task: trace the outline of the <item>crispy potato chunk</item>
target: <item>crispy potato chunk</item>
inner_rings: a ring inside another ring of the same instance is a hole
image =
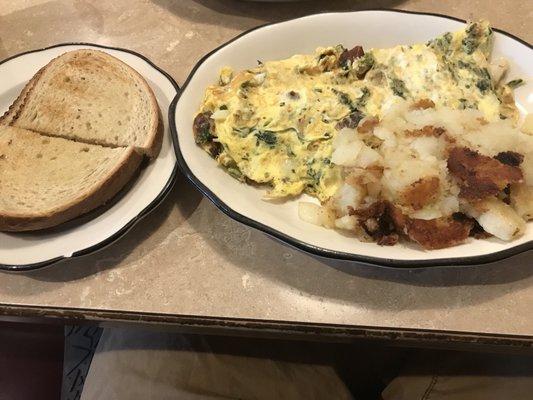
[[[497,154],[494,158],[504,164],[512,166],[517,167],[521,164],[524,159],[524,156],[516,152],[510,151],[504,151],[506,152],[501,152]]]
[[[434,176],[432,177],[428,177],[422,178],[411,184],[400,194],[399,199],[402,205],[410,207],[415,210],[418,210],[422,208],[426,205],[434,201],[439,196],[439,185],[440,181],[438,177]]]
[[[436,127],[429,125],[427,125],[423,127],[424,128],[413,130],[409,130],[405,131],[405,135],[408,137],[419,137],[423,136],[430,137],[440,137],[444,132],[445,134],[445,129],[444,129],[440,127]]]
[[[358,133],[369,133],[373,131],[374,127],[378,125],[380,120],[376,117],[365,117],[360,123],[357,128]]]
[[[482,155],[475,151],[464,147],[455,147],[450,152],[447,162],[448,168],[451,174],[457,181],[460,187],[460,196],[468,200],[480,200],[489,196],[495,196],[505,188],[508,184],[521,182],[523,178],[522,171],[518,167],[505,164],[493,158]]]
[[[386,201],[379,201],[372,204],[368,207],[364,209],[354,210],[350,213],[357,217],[359,224],[370,237],[380,245],[384,245],[388,246],[396,244],[399,238],[396,228],[390,214],[391,204]]]
[[[456,245],[465,241],[469,236],[470,232],[474,225],[473,221],[469,219],[455,219],[452,217],[448,217],[429,220],[415,219],[406,216],[396,207],[391,207],[391,216],[398,230],[402,232],[412,240],[419,244],[427,250],[444,248]]]
[[[435,108],[435,103],[430,99],[425,98],[417,101],[411,105],[410,109],[413,110],[422,109],[426,109]]]

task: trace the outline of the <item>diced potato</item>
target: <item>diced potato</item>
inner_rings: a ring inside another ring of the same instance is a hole
[[[346,145],[353,141],[358,140],[356,131],[353,129],[347,128],[345,127],[340,130],[337,135],[334,139],[332,143],[333,149],[335,149],[344,145]]]
[[[356,217],[354,216],[346,215],[342,217],[335,220],[335,227],[339,229],[347,230],[352,231],[357,230],[358,226],[358,222]]]
[[[528,220],[533,219],[533,187],[522,184],[517,184],[511,186],[511,205],[515,210],[523,219]]]
[[[360,150],[355,162],[355,167],[366,168],[372,165],[379,164],[382,159],[379,153],[373,149],[365,145],[363,145]]]
[[[418,137],[412,141],[410,147],[414,149],[422,158],[433,157],[441,157],[443,153],[445,147],[443,142],[437,138],[433,137]]]
[[[512,122],[508,120],[501,120],[481,127],[472,131],[466,132],[461,139],[470,147],[475,149],[486,155],[493,156],[504,151],[515,151],[523,154],[529,151],[533,151],[533,137],[525,135],[513,127]]]
[[[355,130],[344,128],[337,135],[333,142],[333,151],[331,159],[332,162],[337,165],[351,167],[355,166],[357,158],[364,144],[357,136]]]
[[[531,151],[526,153],[522,153],[524,156],[523,162],[521,163],[520,167],[523,173],[524,179],[524,183],[529,186],[533,186],[533,151]]]
[[[420,110],[413,110],[405,114],[406,121],[414,125],[415,129],[420,129],[426,126],[433,126],[437,127],[443,125],[442,121],[439,117],[438,113],[431,109],[425,109]]]
[[[229,111],[227,110],[216,110],[211,116],[212,119],[217,120],[223,120],[227,118],[229,114]]]
[[[338,191],[334,199],[334,203],[336,210],[339,215],[344,215],[348,214],[348,207],[352,207],[354,209],[358,208],[362,200],[366,194],[363,188],[351,185],[345,183]]]
[[[425,220],[430,220],[439,218],[443,216],[441,211],[438,209],[434,207],[425,207],[410,214],[409,216],[412,218],[420,219]]]
[[[442,199],[440,203],[441,214],[447,216],[459,211],[459,202],[457,197],[455,196],[447,196]]]
[[[397,142],[394,133],[390,130],[386,128],[379,126],[375,128],[374,127],[373,135],[384,141],[383,145],[384,144],[387,147],[395,147]]]
[[[521,127],[521,131],[529,135],[533,135],[533,114],[527,114],[525,118],[523,123]]]
[[[509,241],[518,237],[524,232],[525,226],[525,222],[516,212],[512,207],[494,198],[492,199],[483,201],[481,206],[484,210],[475,218],[483,228],[487,232],[504,241]]]
[[[350,209],[361,209],[380,199],[386,199],[398,205],[402,200],[402,194],[408,189],[416,186],[415,182],[437,176],[441,184],[438,196],[422,208],[405,211],[411,218],[430,220],[449,216],[458,211],[463,211],[478,221],[485,231],[502,240],[509,241],[521,235],[525,229],[525,220],[533,219],[533,118],[528,116],[520,132],[510,120],[499,120],[488,123],[479,110],[456,110],[444,107],[422,110],[407,110],[402,103],[387,110],[383,118],[373,131],[374,136],[380,139],[376,148],[369,147],[361,139],[361,133],[347,128],[342,129],[333,142],[332,163],[345,167],[344,183],[324,207],[309,203],[299,203],[300,218],[317,225],[333,227],[353,232],[360,236],[365,235],[355,215],[350,215]],[[494,156],[501,152],[516,151],[525,157],[520,166],[524,176],[524,182],[511,187],[511,206],[494,197],[478,202],[460,201],[460,186],[448,176],[446,147],[450,145],[450,138],[454,138],[456,146],[465,146],[489,156]],[[445,133],[439,136],[426,131],[414,132],[426,126],[444,127]],[[368,168],[378,164],[384,169]],[[502,73],[503,65],[499,65],[497,73]],[[492,73],[495,79],[502,78]]]
[[[357,158],[362,148],[363,144],[362,142],[356,142],[354,141],[347,145],[340,146],[335,149],[332,154],[331,160],[334,164],[342,166],[351,167],[357,166],[356,165]]]
[[[316,204],[309,202],[298,202],[298,212],[299,218],[306,222],[316,225],[331,228],[334,226],[334,216],[332,212],[326,208]]]
[[[339,133],[333,142],[333,151],[331,160],[334,164],[347,167],[356,167],[365,168],[370,165],[377,163],[382,159],[378,152],[367,146],[359,139],[355,130],[344,128]]]
[[[398,164],[392,164],[384,171],[384,175],[382,181],[385,188],[392,193],[398,195],[404,191],[408,186],[417,181],[424,178],[434,176],[439,176],[439,172],[435,165],[421,160],[412,158],[413,159],[408,159]],[[391,160],[386,160],[386,162]]]
[[[263,84],[263,83],[265,80],[266,74],[264,73],[257,73],[259,74],[255,74],[253,79],[254,83],[254,84],[259,85]]]

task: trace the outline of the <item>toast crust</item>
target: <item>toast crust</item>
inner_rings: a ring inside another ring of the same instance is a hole
[[[27,98],[33,89],[36,83],[42,74],[44,67],[39,70],[25,86],[19,95],[16,99],[10,106],[6,112],[0,117],[0,125],[10,125],[17,119],[20,112],[24,106]]]
[[[148,96],[151,105],[150,110],[151,121],[153,121],[150,131],[142,148],[138,148],[138,151],[146,155],[151,159],[155,159],[158,155],[161,148],[163,136],[163,125],[161,115],[161,111],[153,91],[143,76],[127,64],[120,60],[104,52],[99,52],[114,58],[120,63],[121,63],[135,75],[143,86]]]
[[[59,205],[53,209],[45,212],[25,213],[20,213],[0,212],[0,231],[18,232],[22,231],[39,230],[55,226],[91,211],[99,206],[104,204],[117,194],[132,178],[140,166],[143,157],[135,148],[130,147],[117,162],[113,169],[108,172],[107,176],[84,193],[80,193],[78,197],[67,203]]]

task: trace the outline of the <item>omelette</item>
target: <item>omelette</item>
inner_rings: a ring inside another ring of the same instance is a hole
[[[282,198],[307,193],[317,198],[323,203],[332,197],[343,184],[342,168],[332,162],[333,142],[342,128],[356,128],[361,121],[381,120],[383,114],[401,102],[430,102],[438,107],[445,107],[457,110],[479,110],[487,122],[509,119],[516,122],[518,115],[512,93],[513,83],[503,84],[501,78],[506,68],[505,63],[489,64],[492,36],[492,31],[487,21],[469,23],[465,28],[453,33],[446,33],[425,43],[367,50],[357,46],[349,50],[341,45],[316,49],[314,54],[293,56],[279,61],[258,61],[258,66],[235,73],[229,66],[221,70],[218,84],[208,87],[193,126],[196,142],[235,178],[247,183],[268,185],[268,198]],[[371,148],[376,146],[371,135],[363,141]]]

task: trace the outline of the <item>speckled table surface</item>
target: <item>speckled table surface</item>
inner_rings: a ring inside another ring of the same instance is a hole
[[[448,340],[453,334],[518,339],[533,342],[533,265],[531,252],[498,263],[476,267],[417,270],[391,270],[365,266],[327,263],[287,247],[254,230],[237,223],[219,211],[179,175],[171,193],[159,207],[120,240],[99,253],[64,262],[43,270],[25,274],[0,274],[0,314],[7,316],[49,316],[76,318],[156,321],[200,326],[216,320],[221,327],[253,320],[258,330],[274,321],[284,327],[313,325],[358,331],[445,331],[440,340]],[[179,84],[183,83],[192,67],[203,54],[242,31],[263,23],[320,11],[383,7],[442,13],[466,19],[488,18],[497,27],[508,31],[529,42],[533,42],[533,8],[530,1],[512,0],[482,0],[452,1],[432,0],[320,1],[285,4],[270,4],[223,0],[84,1],[22,0],[12,1],[0,0],[0,59],[28,50],[63,42],[81,41],[128,48],[145,55],[173,76]]]

